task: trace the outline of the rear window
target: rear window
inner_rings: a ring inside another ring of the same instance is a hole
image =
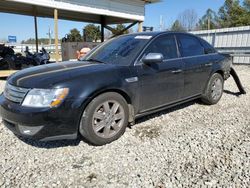
[[[198,39],[192,36],[186,35],[178,35],[179,44],[180,50],[182,57],[188,57],[193,56],[204,55],[204,47],[203,47]]]
[[[211,46],[208,42],[203,39],[200,39],[201,42],[204,48],[205,52],[205,54],[209,54],[216,53],[216,51],[213,46]]]

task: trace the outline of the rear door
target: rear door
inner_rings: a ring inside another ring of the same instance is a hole
[[[150,53],[161,53],[164,58],[163,62],[161,63],[143,64],[141,61],[137,67],[138,77],[140,82],[140,86],[139,90],[140,100],[139,111],[141,112],[166,105],[167,104],[180,100],[183,89],[183,75],[182,70],[183,66],[182,61],[179,57],[177,48],[177,44],[175,36],[171,34],[166,34],[157,37],[146,49],[141,56],[141,58]]]
[[[202,93],[209,77],[210,73],[212,69],[212,62],[210,56],[210,55],[205,53],[205,49],[198,38],[194,36],[186,34],[179,34],[177,35],[179,48],[182,58],[182,60],[184,64],[184,87],[183,98],[188,98]]]

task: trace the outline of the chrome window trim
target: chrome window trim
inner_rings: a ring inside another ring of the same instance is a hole
[[[167,62],[172,61],[182,60],[198,57],[208,56],[217,55],[220,53],[216,51],[216,49],[214,53],[198,55],[192,56],[182,57],[180,52],[177,38],[176,34],[170,33],[162,33],[158,35],[157,35],[151,39],[151,40],[144,48],[141,52],[136,60],[135,59],[134,66],[140,66],[144,63],[141,62],[140,56],[144,53],[147,48],[154,40],[163,35],[173,35],[175,39],[176,43],[177,51],[179,57],[177,58],[168,59],[164,59],[163,62]]]
[[[183,60],[197,57],[210,56],[214,55],[218,55],[219,54],[217,51],[216,53],[206,54],[193,56],[183,57],[168,59],[164,59],[163,62],[175,61],[179,60]],[[134,66],[142,65],[143,64],[140,59]]]
[[[194,56],[182,57],[172,59],[168,59],[162,61],[164,62],[172,61],[176,60],[180,60],[192,58],[206,56],[216,55],[219,53],[212,53],[210,54],[206,54]]]

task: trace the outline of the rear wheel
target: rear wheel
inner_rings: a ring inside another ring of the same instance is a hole
[[[128,123],[128,106],[125,99],[120,95],[116,93],[112,92],[108,92],[101,95],[92,100],[85,110],[82,117],[80,124],[79,130],[82,136],[86,139],[91,143],[95,145],[104,145],[113,141],[117,139],[124,134],[126,128]]]
[[[213,105],[213,104],[217,104],[221,98],[223,93],[224,85],[224,80],[222,76],[218,73],[216,73],[212,75],[209,81],[204,94],[202,97],[202,101],[206,104]]]

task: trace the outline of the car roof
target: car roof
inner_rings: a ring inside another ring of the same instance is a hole
[[[153,36],[157,36],[163,34],[181,34],[193,36],[197,37],[197,36],[191,33],[186,32],[182,32],[168,31],[160,31],[162,32],[158,31],[155,31],[151,32],[141,32],[128,34],[126,35],[137,36],[149,35],[155,37]]]

